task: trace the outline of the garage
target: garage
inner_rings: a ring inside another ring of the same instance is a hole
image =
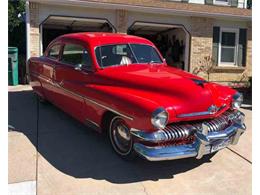
[[[69,33],[84,32],[116,32],[116,30],[114,26],[106,19],[100,18],[86,18],[80,17],[58,16],[53,16],[53,15],[48,17],[40,24],[41,46],[41,53],[45,50],[48,45],[52,40],[61,35]]]
[[[169,24],[159,23],[145,22],[135,21],[128,29],[128,34],[134,35],[146,38],[153,42],[157,47],[160,51],[165,59],[168,65],[188,71],[189,57],[189,53],[190,35],[188,31],[186,30],[184,26],[180,25]]]

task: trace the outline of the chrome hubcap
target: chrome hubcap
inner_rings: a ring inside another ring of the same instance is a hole
[[[127,126],[122,119],[118,118],[112,122],[111,128],[112,138],[116,148],[120,153],[128,153],[130,150],[132,146],[132,142],[130,134],[130,130]]]

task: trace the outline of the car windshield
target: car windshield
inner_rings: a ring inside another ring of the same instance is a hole
[[[124,65],[140,63],[162,63],[162,60],[159,55],[155,48],[151,46],[142,44],[115,44],[113,45],[106,45],[97,47],[95,50],[96,57],[100,67],[104,68],[106,67],[120,65]]]

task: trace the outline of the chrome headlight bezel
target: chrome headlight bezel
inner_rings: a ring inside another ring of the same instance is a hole
[[[233,95],[232,100],[232,108],[237,110],[238,109],[240,108],[243,102],[243,95],[241,93],[237,92],[237,93]]]
[[[161,107],[157,109],[152,113],[151,122],[154,127],[160,129],[164,129],[166,126],[168,122],[169,115],[167,111],[163,108]]]

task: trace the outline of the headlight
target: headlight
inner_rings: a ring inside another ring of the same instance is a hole
[[[166,124],[167,126],[168,119],[168,115],[167,111],[163,108],[159,108],[155,110],[152,114],[151,122],[155,128],[161,128],[161,129],[165,128]]]
[[[243,102],[243,95],[242,94],[237,92],[233,97],[232,104],[232,108],[235,109],[239,109],[241,106]]]

